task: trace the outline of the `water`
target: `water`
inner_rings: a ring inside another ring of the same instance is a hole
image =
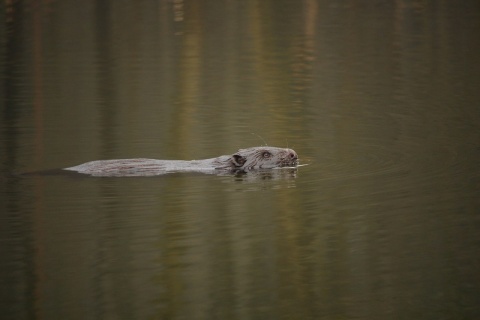
[[[3,319],[472,319],[480,317],[480,196],[480,56],[480,9],[476,0],[458,3],[409,1],[359,3],[351,1],[177,1],[148,2],[116,1],[6,2],[1,31],[2,116],[0,122],[0,305]],[[162,159],[205,159],[264,143],[259,135],[273,146],[289,146],[298,152],[303,167],[261,174],[221,176],[183,173],[149,178],[96,178],[57,174],[19,174],[72,166],[91,160],[142,157]]]

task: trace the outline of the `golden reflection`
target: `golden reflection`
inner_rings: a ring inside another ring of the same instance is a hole
[[[179,22],[184,21],[184,14],[185,16],[184,9],[184,0],[173,0],[173,10],[174,20],[175,22]]]

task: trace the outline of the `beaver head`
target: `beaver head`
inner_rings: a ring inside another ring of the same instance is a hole
[[[255,147],[238,150],[231,158],[231,162],[236,170],[248,171],[258,169],[266,169],[282,167],[292,167],[298,165],[298,155],[294,150],[287,148],[282,148],[264,146],[260,147]]]

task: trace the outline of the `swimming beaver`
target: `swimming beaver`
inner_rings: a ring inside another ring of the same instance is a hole
[[[258,169],[269,169],[283,167],[295,167],[298,163],[298,158],[297,154],[294,150],[287,148],[281,148],[265,146],[241,149],[232,155],[226,155],[215,158],[188,161],[182,160],[161,160],[140,158],[134,159],[101,160],[88,162],[80,165],[63,169],[94,176],[149,176],[160,175],[173,172],[184,172],[188,171],[193,172],[213,173],[228,172],[246,172]]]

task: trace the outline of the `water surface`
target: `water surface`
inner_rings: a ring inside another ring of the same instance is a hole
[[[146,1],[90,1],[6,2],[1,34],[0,200],[0,305],[4,319],[474,319],[480,317],[480,167],[480,37],[480,9],[476,0],[458,3],[406,1],[359,3],[355,1]],[[264,143],[258,134],[270,145],[294,148],[305,166],[296,169],[246,175],[171,174],[157,177],[102,178],[43,172],[93,160],[122,158],[197,159],[214,157]]]

